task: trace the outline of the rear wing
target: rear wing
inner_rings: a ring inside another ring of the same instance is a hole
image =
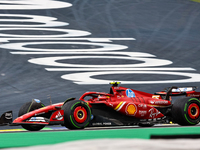
[[[199,87],[194,86],[182,87],[178,87],[172,86],[174,87],[168,87],[164,89],[160,92],[156,92],[155,94],[159,94],[166,95],[166,93],[170,91],[172,95],[175,94],[179,93],[186,94],[188,92],[195,92],[195,90]]]
[[[157,95],[161,95],[161,96],[165,98],[163,99],[169,100],[169,96],[179,96],[184,95],[188,96],[195,93],[200,93],[195,91],[198,87],[194,86],[183,87],[179,87],[171,86],[173,87],[168,87],[164,89],[160,92],[156,92],[155,94]]]
[[[194,91],[199,87],[194,86],[190,86],[188,87],[181,87],[173,88],[171,92],[173,93],[177,93],[178,91],[178,93],[183,92],[190,92]],[[169,87],[167,88],[163,89],[166,91],[167,91],[171,88]]]

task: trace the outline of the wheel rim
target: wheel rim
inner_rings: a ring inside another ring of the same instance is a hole
[[[200,109],[198,105],[195,103],[193,103],[189,105],[188,110],[188,114],[191,119],[197,119],[198,118],[200,113]]]
[[[87,112],[85,108],[81,106],[79,106],[75,108],[74,113],[73,115],[76,122],[79,123],[84,123],[86,121],[87,117]]]

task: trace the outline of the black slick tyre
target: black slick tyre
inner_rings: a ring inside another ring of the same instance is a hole
[[[200,100],[199,100],[195,98],[187,97],[185,98],[181,98],[176,100],[173,105],[172,108],[172,115],[174,122],[184,126],[191,125],[195,125],[199,123],[200,119]]]
[[[89,106],[84,101],[78,100],[74,100],[66,103],[62,106],[62,108],[64,111],[64,126],[69,129],[82,129],[86,127],[88,125],[91,118],[91,111]]]
[[[23,105],[22,106],[19,111],[18,116],[19,117],[23,115],[36,109],[38,109],[43,107],[45,106],[41,103],[36,103],[33,101],[29,102],[28,102]],[[39,125],[25,124],[20,125],[25,129],[31,131],[38,131],[45,127],[45,125]]]

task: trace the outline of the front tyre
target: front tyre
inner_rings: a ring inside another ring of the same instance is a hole
[[[177,124],[185,126],[188,125],[195,125],[199,123],[200,119],[200,101],[198,99],[194,98],[187,97],[185,98],[177,99],[173,105],[172,110],[172,116],[174,120],[174,122],[179,123]]]
[[[64,126],[68,128],[69,129],[82,129],[86,127],[88,125],[91,118],[91,111],[89,106],[84,101],[78,100],[72,100],[74,101],[70,101],[64,104],[62,108],[64,111]]]
[[[44,107],[44,104],[35,102],[33,99],[31,102],[28,102],[23,105],[22,106],[19,111],[18,116],[19,117],[27,113],[40,108]],[[45,127],[45,125],[39,125],[25,124],[20,125],[25,129],[31,131],[38,131]]]

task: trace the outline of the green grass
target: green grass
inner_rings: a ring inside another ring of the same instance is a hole
[[[192,1],[200,3],[200,0],[190,0]]]

